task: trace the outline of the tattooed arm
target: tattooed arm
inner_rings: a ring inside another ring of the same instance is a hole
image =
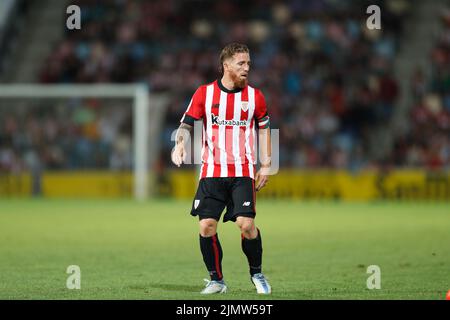
[[[192,133],[193,126],[189,125],[185,123],[181,123],[181,124],[176,133],[175,146],[172,151],[172,162],[179,167],[182,163],[186,161],[186,155],[185,144],[188,140],[190,137],[191,131]]]

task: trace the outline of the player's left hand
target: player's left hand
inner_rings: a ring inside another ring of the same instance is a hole
[[[268,170],[267,168],[261,168],[256,174],[255,180],[256,182],[256,191],[258,191],[264,187],[267,183],[269,179]]]

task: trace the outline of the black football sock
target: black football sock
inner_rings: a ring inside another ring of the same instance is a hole
[[[223,277],[222,272],[222,265],[221,265],[223,253],[217,234],[210,237],[204,237],[200,235],[200,246],[203,257],[204,262],[206,266],[212,280],[220,281]]]
[[[259,229],[257,229],[258,233],[257,237],[254,239],[246,239],[242,234],[242,249],[248,260],[250,271],[251,276],[257,273],[261,273],[262,263],[262,251],[263,253],[261,235]]]

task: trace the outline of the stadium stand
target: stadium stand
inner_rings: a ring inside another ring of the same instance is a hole
[[[161,134],[162,146],[158,169],[162,170],[170,164],[171,136],[197,85],[215,80],[218,75],[218,54],[221,47],[232,40],[247,43],[251,49],[253,66],[249,82],[264,91],[270,109],[272,127],[280,129],[280,164],[284,167],[307,168],[343,168],[353,170],[378,167],[386,164],[398,166],[415,165],[448,166],[448,92],[446,81],[448,66],[448,28],[444,30],[431,59],[435,71],[431,85],[418,72],[412,83],[416,98],[411,117],[413,129],[396,141],[394,151],[384,159],[374,159],[370,150],[376,147],[368,137],[373,127],[388,124],[401,91],[392,70],[403,33],[403,24],[411,9],[403,0],[381,2],[383,31],[368,30],[365,25],[367,1],[362,1],[357,5],[348,1],[304,1],[274,2],[261,0],[245,2],[233,1],[195,2],[195,7],[188,2],[168,1],[102,1],[80,0],[72,2],[82,7],[82,30],[66,30],[63,38],[55,46],[37,75],[41,83],[145,83],[151,92],[169,92],[171,98],[167,107],[165,128]],[[130,114],[109,113],[105,115],[98,101],[81,102],[61,118],[78,119],[78,114],[84,114],[84,123],[59,121],[57,113],[45,112],[43,107],[32,108],[27,112],[1,116],[0,153],[1,170],[13,170],[12,164],[27,167],[27,158],[40,158],[45,168],[128,167],[132,164],[131,154],[119,161],[114,149],[129,151],[131,135]],[[10,138],[13,132],[22,132],[33,137],[46,136],[42,141],[24,143]],[[97,149],[98,156],[83,161],[83,152],[88,153]],[[110,121],[108,117],[117,119],[113,128],[102,128],[102,123]],[[70,148],[80,148],[80,153],[64,149],[64,142],[71,139]],[[435,138],[431,144],[424,140],[423,129]],[[43,128],[33,129],[33,122],[46,123]],[[33,157],[27,156],[27,150],[36,150]],[[31,130],[42,130],[38,135]]]
[[[422,69],[417,68],[411,81],[411,90],[414,97],[409,119],[410,125],[408,132],[397,139],[391,161],[398,166],[434,169],[448,169],[450,164],[450,11],[444,11],[441,18],[443,27],[442,31],[429,55],[429,63],[431,71],[431,78],[427,80]]]

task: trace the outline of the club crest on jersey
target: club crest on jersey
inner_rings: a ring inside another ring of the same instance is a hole
[[[242,101],[241,104],[241,108],[245,113],[248,109],[248,101]]]

